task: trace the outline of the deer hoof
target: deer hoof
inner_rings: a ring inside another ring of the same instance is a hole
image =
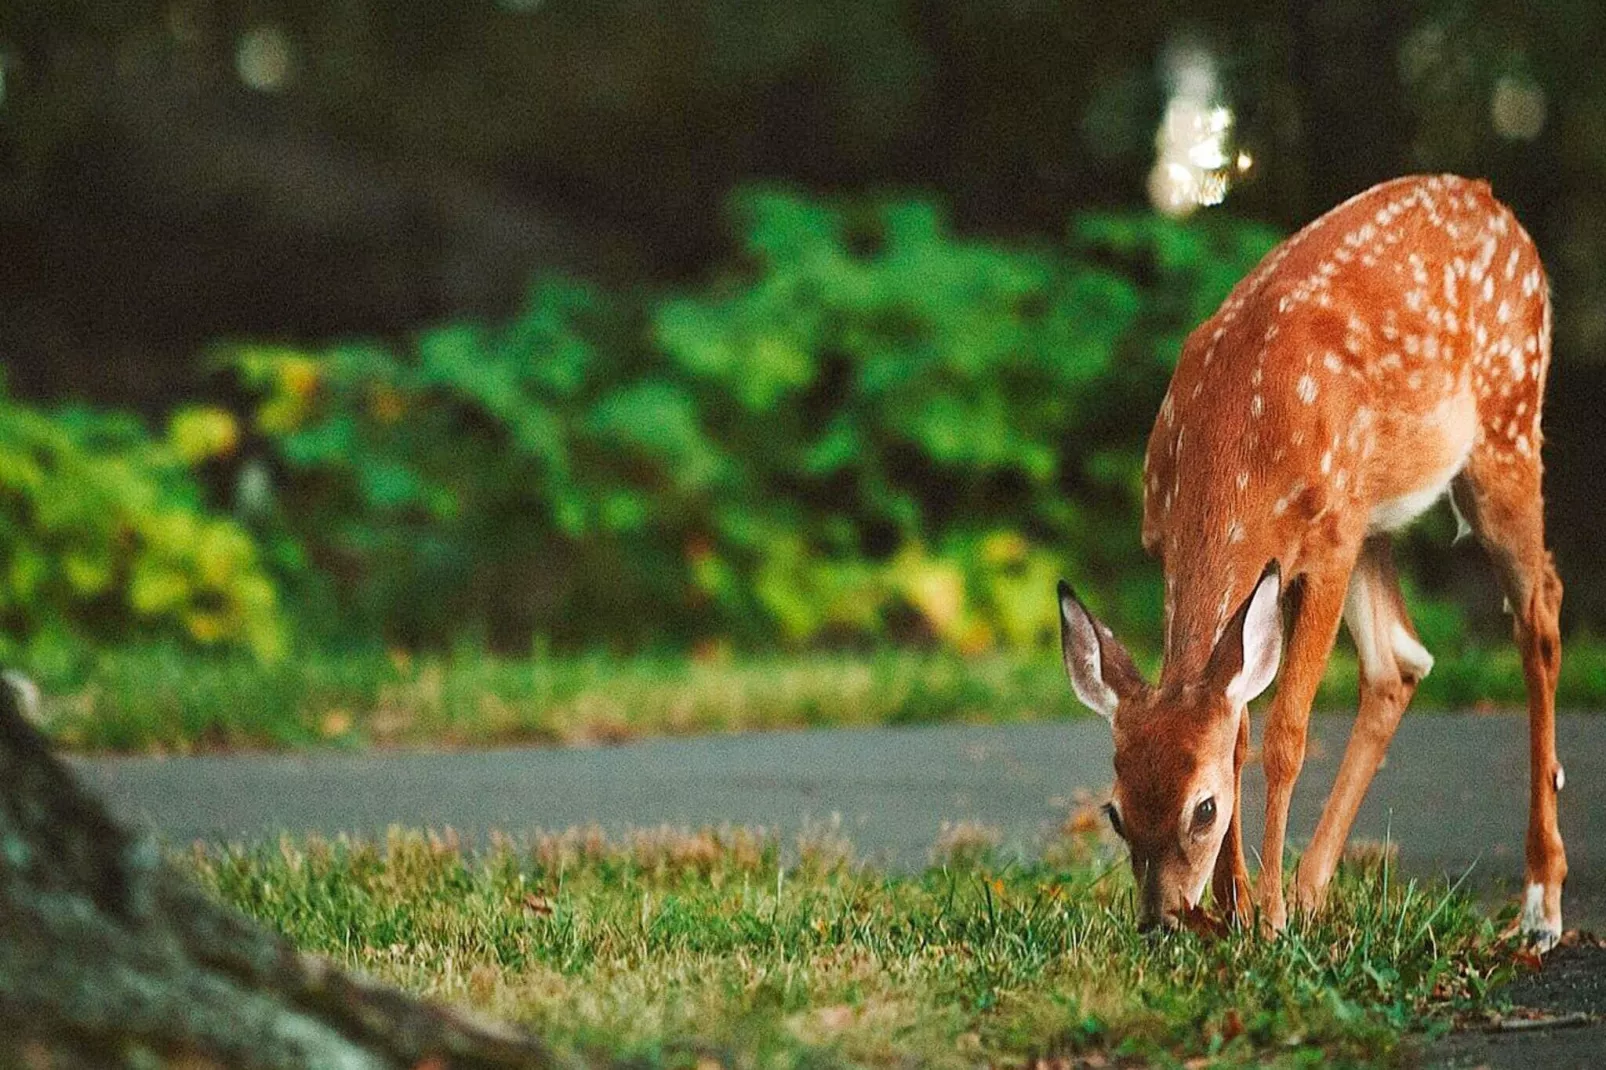
[[[1555,904],[1554,917],[1547,908],[1547,897],[1545,884],[1533,883],[1527,886],[1524,903],[1518,927],[1519,936],[1538,953],[1543,954],[1554,948],[1561,938],[1562,930],[1559,903]]]

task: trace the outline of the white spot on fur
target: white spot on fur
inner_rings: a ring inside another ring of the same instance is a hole
[[[1302,402],[1308,405],[1314,402],[1318,394],[1318,390],[1316,382],[1312,375],[1305,373],[1300,377],[1296,389],[1297,395]]]

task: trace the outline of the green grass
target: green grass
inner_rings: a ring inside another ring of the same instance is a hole
[[[675,1067],[1093,1065],[1117,1056],[1158,1065],[1374,1065],[1409,1061],[1422,1036],[1444,1029],[1455,1013],[1476,1011],[1510,970],[1511,954],[1463,896],[1393,880],[1379,854],[1341,870],[1327,915],[1269,940],[1246,934],[1141,936],[1132,929],[1127,866],[1083,833],[1056,842],[1032,865],[998,864],[976,831],[950,837],[948,857],[922,874],[899,876],[862,867],[828,828],[784,846],[758,832],[645,830],[612,842],[595,830],[498,842],[471,856],[448,837],[394,832],[385,844],[308,841],[225,851],[197,850],[181,859],[212,893],[281,931],[296,944],[409,990],[522,1024],[581,1056]]]
[[[512,743],[575,745],[619,742],[647,736],[710,734],[825,726],[860,726],[950,721],[1027,721],[1078,715],[1062,670],[1054,659],[966,658],[894,650],[862,655],[820,654],[701,662],[678,658],[554,657],[504,659],[471,652],[448,658],[314,655],[267,667],[246,659],[205,659],[166,648],[105,651],[81,677],[45,678],[47,730],[63,745],[79,750],[168,751],[322,745],[482,746]]]
[[[400,746],[467,747],[504,744],[579,745],[618,742],[652,736],[747,732],[813,727],[1038,721],[1087,715],[1070,694],[1057,656],[1047,653],[966,658],[938,652],[896,650],[862,653],[750,656],[702,661],[674,657],[548,656],[508,659],[470,651],[452,657],[310,654],[268,666],[243,658],[204,657],[172,648],[148,647],[102,650],[86,666],[69,669],[29,666],[46,690],[46,729],[65,747],[82,751],[171,752],[249,748]],[[1415,709],[1520,708],[1524,698],[1516,652],[1509,645],[1444,652],[1418,693]],[[1606,709],[1606,642],[1578,637],[1566,646],[1559,695],[1563,707]],[[1317,703],[1324,709],[1353,710],[1355,683],[1354,659],[1339,651]]]

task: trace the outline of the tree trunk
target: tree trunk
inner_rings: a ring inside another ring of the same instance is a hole
[[[156,1066],[286,1068],[545,1067],[563,1064],[542,1043],[509,1029],[488,1025],[344,973],[323,960],[299,953],[283,939],[209,899],[166,864],[152,839],[121,827],[49,751],[46,741],[21,715],[19,692],[8,679],[0,684],[0,1068]]]

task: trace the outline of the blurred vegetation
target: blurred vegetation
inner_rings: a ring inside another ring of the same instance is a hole
[[[12,402],[0,391],[0,539],[7,548],[0,583],[0,657],[14,658],[24,646],[35,666],[73,658],[84,642],[180,636],[202,645],[228,644],[272,661],[283,652],[285,638],[277,595],[249,534],[232,520],[208,513],[185,462],[232,446],[233,422],[226,414],[194,410],[174,421],[170,441],[152,439],[136,419],[73,408],[48,413]]]
[[[1449,170],[1488,177],[1537,239],[1555,283],[1557,358],[1546,414],[1550,530],[1565,581],[1569,651],[1606,624],[1593,489],[1606,443],[1593,429],[1606,388],[1606,86],[1595,58],[1606,6],[1580,0],[1525,7],[1492,0],[1113,5],[1022,0],[869,0],[558,4],[505,0],[416,10],[371,2],[23,0],[0,8],[0,211],[12,270],[0,274],[0,627],[0,654],[75,689],[118,678],[116,644],[251,657],[340,651],[377,664],[400,652],[735,657],[902,646],[949,656],[1042,659],[1053,642],[1052,579],[1065,574],[1143,655],[1159,635],[1158,573],[1137,549],[1139,453],[1180,341],[1275,238],[1372,182],[1408,171]],[[1415,616],[1455,702],[1509,694],[1504,622],[1481,553],[1443,550],[1448,527],[1431,516],[1403,549]],[[1187,77],[1205,78],[1253,164],[1221,210],[1170,223],[1141,208],[1161,117]]]
[[[404,348],[357,342],[314,351],[241,347],[225,357],[254,396],[253,445],[283,477],[272,507],[255,509],[264,538],[288,542],[286,586],[311,593],[296,605],[325,607],[328,634],[378,635],[408,647],[467,640],[524,651],[535,637],[563,646],[836,645],[894,638],[969,652],[1047,646],[1058,628],[1050,589],[1063,573],[1111,595],[1113,617],[1153,635],[1160,615],[1156,571],[1140,563],[1138,477],[1147,425],[1119,419],[1137,400],[1161,394],[1182,336],[1276,240],[1266,228],[1216,217],[1186,225],[1143,214],[1080,217],[1060,244],[1030,249],[956,238],[933,203],[909,200],[838,204],[763,190],[734,203],[742,261],[699,292],[633,300],[574,283],[541,282],[511,324],[457,323],[423,332]]]

